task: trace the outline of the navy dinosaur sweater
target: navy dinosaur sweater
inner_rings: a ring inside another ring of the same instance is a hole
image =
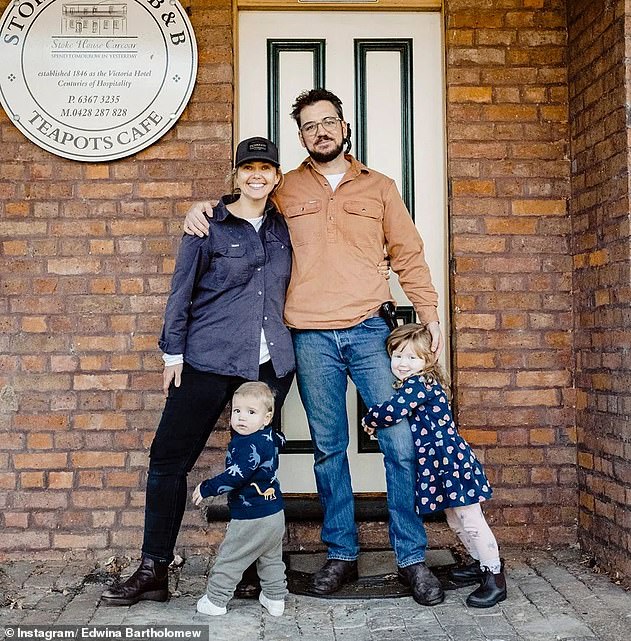
[[[284,447],[286,440],[282,432],[276,432],[268,426],[250,435],[241,435],[234,432],[227,449],[226,460],[226,468],[224,472],[201,483],[200,490],[202,497],[215,496],[228,493],[228,504],[232,519],[240,520],[261,518],[283,510],[283,498],[276,475],[279,459],[279,450]]]

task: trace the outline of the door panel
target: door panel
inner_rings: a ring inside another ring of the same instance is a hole
[[[440,13],[289,11],[242,11],[239,15],[239,102],[238,139],[259,135],[269,136],[278,144],[283,169],[293,169],[307,156],[298,139],[296,126],[289,116],[292,102],[301,91],[317,86],[326,86],[343,100],[345,118],[353,129],[353,153],[369,166],[390,176],[395,180],[426,243],[426,255],[440,299],[439,312],[444,333],[448,336],[447,299],[447,226],[445,198],[442,33]],[[313,460],[306,417],[294,385],[283,411],[284,430],[290,441],[289,452],[282,455],[279,476],[285,493],[316,492],[312,468]],[[385,488],[382,459],[359,430],[357,392],[350,381],[347,399],[350,434],[349,458],[355,492],[384,492]],[[409,315],[409,303],[393,274],[390,283],[403,314]]]

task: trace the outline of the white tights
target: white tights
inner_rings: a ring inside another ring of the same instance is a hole
[[[472,557],[480,562],[480,566],[488,569],[494,574],[501,572],[498,544],[483,514],[480,503],[470,505],[445,509],[446,520],[449,526],[458,537]]]

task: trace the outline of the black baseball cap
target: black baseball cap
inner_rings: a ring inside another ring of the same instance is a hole
[[[277,146],[270,140],[263,137],[251,137],[240,142],[236,149],[235,162],[235,167],[249,161],[258,161],[269,162],[279,168],[279,156]]]

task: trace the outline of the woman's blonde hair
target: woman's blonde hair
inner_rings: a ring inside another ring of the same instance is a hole
[[[416,354],[425,360],[425,367],[422,373],[429,382],[439,382],[444,388],[449,395],[449,381],[448,377],[436,359],[435,353],[431,351],[432,338],[430,332],[422,325],[415,323],[409,323],[400,326],[394,329],[386,340],[386,348],[391,357],[393,352],[409,344]]]

